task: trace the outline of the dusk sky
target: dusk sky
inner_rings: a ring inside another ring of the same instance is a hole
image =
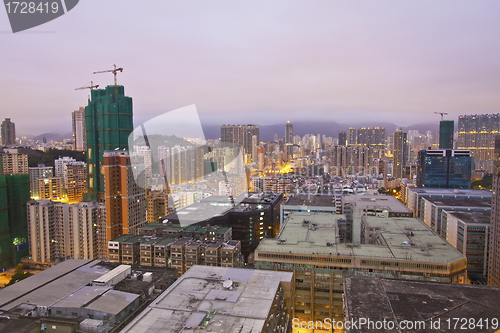
[[[202,122],[208,124],[242,123],[271,124],[293,121],[324,120],[360,125],[364,122],[390,122],[404,126],[420,123],[436,122],[441,118],[433,112],[449,112],[447,119],[457,120],[460,114],[500,112],[500,1],[179,1],[81,0],[73,10],[51,22],[13,35],[5,10],[0,8],[0,118],[11,117],[18,134],[67,133],[71,131],[71,112],[87,104],[88,90],[73,90],[92,81],[102,87],[113,82],[112,74],[92,75],[94,71],[110,69],[113,64],[125,68],[118,76],[118,83],[124,85],[126,94],[134,99],[134,126],[166,112],[195,103]]]

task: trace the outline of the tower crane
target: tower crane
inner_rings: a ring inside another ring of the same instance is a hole
[[[91,81],[91,85],[90,86],[86,86],[77,88],[74,89],[76,90],[89,89],[93,90],[91,89],[97,88],[100,86],[98,85],[93,85],[93,81]]]
[[[117,81],[117,76],[116,78],[117,72],[123,72],[123,68],[117,68],[115,64],[113,66],[114,68],[109,70],[99,71],[93,72],[93,74],[104,73],[112,72],[114,76],[115,95],[115,101],[118,94]]]
[[[443,117],[444,115],[448,115],[448,113],[444,112],[433,112],[436,114],[440,114],[441,116],[441,121],[443,121]]]

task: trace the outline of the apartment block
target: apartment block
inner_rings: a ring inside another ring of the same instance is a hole
[[[105,205],[91,202],[84,202],[73,204],[52,201],[48,199],[29,201],[26,206],[28,221],[28,237],[31,255],[34,262],[54,262],[70,258],[79,259],[91,259],[98,258],[105,259],[107,255],[107,244],[102,242],[105,237]]]
[[[19,152],[18,149],[4,149],[4,153],[0,153],[1,160],[0,158],[0,169],[3,175],[27,174],[29,173],[28,162],[28,156]]]

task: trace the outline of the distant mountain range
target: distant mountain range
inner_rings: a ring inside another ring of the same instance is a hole
[[[439,132],[439,122],[433,123],[418,124],[405,127],[390,123],[375,123],[353,124],[348,125],[335,122],[293,122],[294,135],[304,136],[306,134],[322,134],[336,138],[339,132],[343,131],[347,132],[349,127],[385,127],[387,135],[391,135],[396,129],[401,128],[406,131],[411,130],[418,130],[421,134],[429,130],[435,132]],[[260,130],[260,140],[264,142],[273,140],[275,132],[279,138],[283,138],[285,134],[285,122],[281,124],[267,125],[258,125]],[[45,133],[37,136],[24,135],[31,139],[42,141],[44,136],[47,141],[60,141],[72,138],[72,133],[61,134],[53,133]],[[220,138],[220,125],[202,125],[206,139],[216,139]]]

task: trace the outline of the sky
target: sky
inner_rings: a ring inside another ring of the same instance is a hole
[[[102,87],[114,83],[112,74],[92,75],[94,71],[111,69],[113,64],[125,69],[118,75],[118,83],[125,86],[125,93],[134,99],[134,127],[171,110],[195,104],[203,124],[252,123],[264,125],[297,121],[330,121],[360,125],[364,122],[391,122],[402,126],[439,121],[440,117],[433,112],[449,112],[446,118],[457,121],[460,114],[495,113],[500,111],[500,2],[496,1],[237,1],[181,1],[81,0],[73,10],[52,21],[24,32],[12,33],[5,9],[0,9],[0,118],[11,117],[18,134],[67,133],[71,131],[71,112],[86,104],[89,90],[73,90],[89,84],[91,80]]]

